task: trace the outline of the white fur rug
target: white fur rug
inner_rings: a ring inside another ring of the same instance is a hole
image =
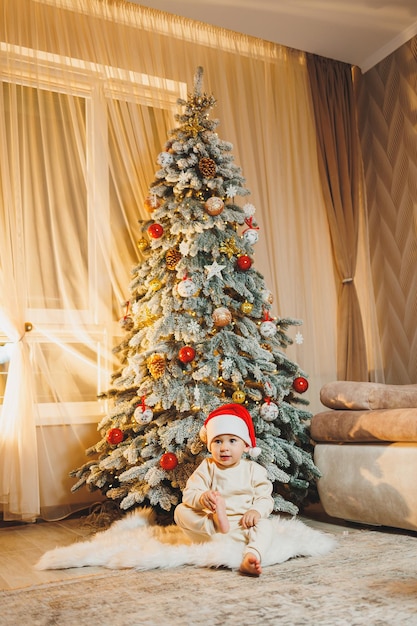
[[[224,535],[217,535],[212,541],[202,544],[191,543],[183,533],[181,529],[174,525],[164,527],[155,525],[153,511],[149,509],[141,509],[112,524],[107,530],[97,533],[89,540],[62,547],[46,552],[35,566],[36,570],[61,569],[89,566],[101,566],[112,569],[133,568],[139,570],[146,570],[158,568],[171,568],[183,565],[191,565],[205,567],[226,567],[234,569],[239,567],[242,559],[242,548]],[[273,521],[276,532],[270,552],[263,559],[263,566],[277,564],[299,556],[320,556],[329,553],[336,543],[332,536],[313,529],[296,519],[281,519],[277,516]]]

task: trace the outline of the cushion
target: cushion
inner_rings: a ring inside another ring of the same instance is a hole
[[[417,408],[403,409],[353,410],[330,410],[319,413],[313,416],[310,430],[312,439],[317,442],[399,442],[417,442]]]
[[[347,381],[336,381],[325,384],[321,389],[320,394],[320,399],[323,405],[330,408],[355,410],[368,409],[413,408],[417,407],[417,384],[407,385],[387,385],[379,383]]]

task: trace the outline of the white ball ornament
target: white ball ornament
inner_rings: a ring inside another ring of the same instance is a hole
[[[252,245],[256,244],[259,238],[259,235],[257,230],[253,229],[247,229],[243,234],[242,236],[245,242],[250,243],[248,244]]]
[[[272,321],[268,320],[261,322],[260,328],[260,332],[262,336],[266,338],[270,338],[274,336],[277,332],[276,324]]]
[[[184,297],[189,297],[193,296],[196,292],[197,291],[197,287],[193,281],[189,278],[187,278],[178,283],[177,287],[177,291],[180,296],[186,298]]]
[[[271,402],[265,402],[260,408],[260,414],[263,419],[268,422],[272,422],[273,421],[277,418],[279,410],[277,405],[275,403]]]
[[[134,414],[134,418],[138,424],[147,424],[151,422],[153,418],[153,412],[149,407],[145,407],[145,408],[141,405],[135,409]]]

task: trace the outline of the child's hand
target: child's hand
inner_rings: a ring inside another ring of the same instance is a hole
[[[217,491],[206,491],[201,495],[200,499],[200,503],[202,507],[210,510],[214,512],[216,509],[216,499],[219,494]]]
[[[257,522],[261,517],[260,513],[258,511],[254,510],[248,510],[242,517],[240,521],[240,525],[244,528],[250,528],[255,526]]]

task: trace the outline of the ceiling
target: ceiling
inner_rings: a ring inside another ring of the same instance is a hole
[[[297,49],[356,65],[365,72],[417,34],[417,0],[211,0],[129,0],[138,4],[196,20]]]

